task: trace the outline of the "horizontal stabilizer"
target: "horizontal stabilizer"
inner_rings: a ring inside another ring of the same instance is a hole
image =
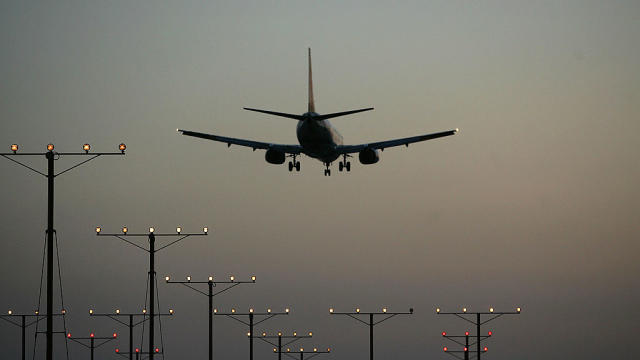
[[[299,120],[303,120],[304,118],[300,115],[284,113],[258,109],[250,108],[243,108],[246,110],[258,112],[276,116],[294,119]]]
[[[361,112],[372,110],[374,109],[372,106],[371,108],[367,108],[342,112],[327,114],[322,115],[318,115],[315,119],[320,120],[324,120],[337,117],[348,115]]]

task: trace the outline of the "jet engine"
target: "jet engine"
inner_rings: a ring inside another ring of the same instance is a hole
[[[285,161],[285,153],[281,151],[273,149],[268,149],[265,154],[265,159],[268,163],[275,164],[283,164]]]
[[[367,148],[359,152],[359,159],[361,163],[366,165],[370,164],[374,164],[378,162],[380,158],[379,154],[379,150]]]

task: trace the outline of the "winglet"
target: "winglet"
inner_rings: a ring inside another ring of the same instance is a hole
[[[312,49],[308,48],[308,65],[309,69],[308,70],[309,74],[308,85],[308,112],[315,112],[314,98],[313,93],[312,72],[311,54],[311,50]]]

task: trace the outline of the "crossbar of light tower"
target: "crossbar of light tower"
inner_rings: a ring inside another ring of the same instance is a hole
[[[314,334],[310,331],[306,334],[299,334],[295,331],[293,331],[292,335],[286,335],[280,331],[273,335],[268,335],[265,331],[257,338],[275,347],[274,349],[276,349],[278,354],[278,360],[281,360],[282,354],[282,348],[300,340],[307,338],[311,338]],[[278,339],[277,343],[272,342],[268,339]],[[285,339],[284,344],[281,340]]]

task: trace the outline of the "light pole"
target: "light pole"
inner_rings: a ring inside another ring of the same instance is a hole
[[[356,312],[337,312],[332,308],[329,309],[329,313],[332,315],[344,315],[348,316],[369,327],[369,346],[370,360],[373,360],[374,348],[374,343],[373,330],[374,326],[383,322],[395,316],[400,315],[409,315],[413,314],[413,308],[409,308],[409,312],[388,312],[387,308],[383,307],[382,312],[361,312],[360,308],[356,308]],[[358,317],[363,315],[368,315],[368,322]],[[378,321],[374,321],[375,316],[380,316],[383,318]]]
[[[21,359],[26,360],[26,328],[38,323],[46,316],[44,315],[40,315],[38,311],[36,311],[33,313],[15,313],[11,310],[9,310],[6,315],[0,315],[0,319],[2,319],[12,324],[21,328]],[[67,312],[63,310],[60,314],[54,314],[54,315],[64,316]],[[27,322],[27,318],[31,318],[33,317],[36,319]],[[20,318],[20,322],[13,320],[15,318]]]
[[[310,330],[307,335],[299,335],[294,331],[292,335],[285,335],[281,332],[277,332],[277,335],[269,335],[265,332],[263,332],[261,337],[258,337],[259,339],[264,341],[273,346],[274,346],[274,352],[278,352],[278,360],[281,360],[282,352],[282,347],[287,346],[295,342],[305,338],[311,338],[313,334]],[[277,345],[268,339],[278,339]],[[285,339],[285,343],[282,342],[283,339]],[[292,338],[294,340],[288,340]]]
[[[148,253],[149,255],[149,270],[148,274],[149,284],[149,340],[148,347],[149,359],[153,360],[154,354],[154,336],[155,324],[154,320],[155,314],[156,277],[155,266],[155,254],[160,251],[181,241],[191,236],[206,236],[208,233],[208,228],[204,227],[202,233],[183,233],[181,227],[176,227],[176,233],[156,233],[154,227],[150,227],[148,234],[140,233],[129,233],[126,226],[122,228],[122,233],[102,233],[102,229],[98,226],[95,230],[97,236],[108,236],[115,237]],[[133,242],[126,239],[128,237],[147,237],[149,241],[149,250]],[[155,244],[156,237],[172,237],[177,239],[169,242],[169,243],[156,249]]]
[[[444,352],[457,358],[463,360],[469,360],[470,346],[476,345],[476,342],[472,343],[469,342],[471,336],[469,331],[465,331],[465,335],[449,335],[445,332],[441,332],[443,337],[460,345],[463,346],[463,350],[452,350],[445,346],[443,349]],[[491,336],[493,332],[489,331],[487,336],[480,336],[480,339],[483,340]],[[487,352],[489,348],[485,347],[482,350],[482,352]],[[458,357],[460,352],[464,354],[463,358]],[[457,339],[464,338],[464,343]]]
[[[106,313],[95,313],[93,309],[90,309],[89,312],[90,316],[107,317],[117,322],[122,325],[127,326],[129,330],[129,351],[130,359],[132,360],[134,355],[133,348],[133,328],[149,320],[150,318],[145,309],[140,313],[122,313],[119,308],[114,311],[116,312],[112,314]],[[174,316],[174,310],[170,309],[168,313],[163,313],[155,314],[155,316]],[[128,318],[128,323],[123,321],[118,318],[120,317],[124,317]],[[142,317],[144,319],[134,322],[134,318]]]
[[[68,339],[77,343],[85,347],[90,349],[90,360],[94,360],[94,350],[99,347],[117,338],[117,333],[114,332],[111,337],[96,337],[93,332],[87,337],[72,337],[71,333],[68,333],[67,336]],[[83,341],[89,340],[89,344],[87,346]],[[96,345],[96,340],[99,341]]]
[[[267,312],[255,312],[252,307],[247,313],[242,313],[238,312],[233,308],[230,313],[226,313],[220,312],[216,309],[214,309],[214,315],[225,316],[229,317],[249,327],[249,332],[247,333],[249,340],[249,360],[253,360],[253,344],[254,334],[253,332],[254,326],[266,321],[276,316],[281,315],[288,315],[291,309],[286,308],[284,312],[274,312],[270,309],[267,310]],[[241,316],[247,316],[250,322],[246,322],[238,318]],[[256,322],[253,321],[256,316],[265,318]]]
[[[299,354],[300,356],[300,360],[304,360],[305,358],[305,354],[308,354],[305,359],[310,359],[321,354],[327,354],[331,352],[331,349],[329,348],[325,351],[314,348],[311,349],[306,351],[302,347],[297,351],[293,350],[292,352],[290,348],[287,348],[285,354],[289,355],[290,354]],[[276,351],[275,347],[274,349],[274,353]]]
[[[47,217],[47,291],[46,298],[47,302],[46,325],[46,360],[53,360],[53,265],[54,251],[53,238],[55,230],[54,227],[54,178],[63,174],[103,155],[124,155],[126,145],[122,143],[117,147],[121,152],[98,153],[90,153],[91,148],[89,144],[82,145],[83,152],[60,153],[54,151],[54,144],[47,144],[47,151],[43,153],[18,153],[19,147],[17,144],[10,145],[11,153],[0,153],[1,156],[34,172],[47,178],[47,192],[48,196]],[[13,158],[17,156],[44,156],[47,161],[47,173],[42,172]],[[59,159],[64,156],[82,156],[88,158],[56,174],[54,161]]]
[[[208,281],[192,281],[191,276],[187,276],[185,281],[177,281],[173,280],[167,275],[164,280],[169,283],[181,284],[197,292],[198,293],[208,297],[208,303],[209,321],[208,328],[209,332],[208,341],[209,360],[213,360],[213,297],[241,284],[246,284],[255,283],[256,279],[256,276],[252,276],[250,281],[237,281],[234,276],[230,276],[228,281],[214,281],[214,276],[209,276]],[[207,284],[208,288],[208,292],[204,292],[193,286],[197,284]],[[214,288],[221,284],[226,287],[218,291],[214,292]]]
[[[519,315],[521,312],[521,308],[517,306],[516,311],[510,312],[496,312],[492,306],[488,312],[469,312],[465,306],[461,312],[442,312],[440,308],[435,309],[438,315],[453,315],[476,326],[476,343],[475,341],[477,355],[477,359],[481,360],[481,353],[486,352],[487,348],[482,349],[481,344],[482,340],[489,336],[481,336],[481,325],[485,324],[495,319],[505,315]],[[482,315],[487,315],[490,317],[483,321],[482,319]],[[469,315],[476,320],[470,320]]]

